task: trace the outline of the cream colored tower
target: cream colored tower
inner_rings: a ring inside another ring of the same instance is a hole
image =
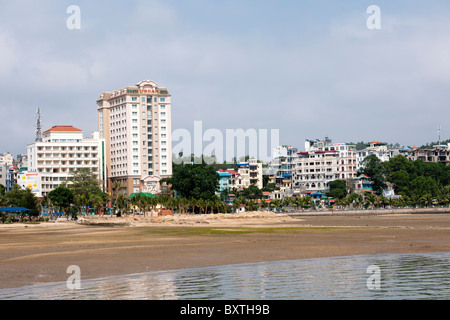
[[[105,139],[106,149],[106,161],[108,180],[108,189],[114,199],[118,193],[116,180],[120,185],[120,192],[128,196],[133,193],[144,192],[161,193],[160,179],[171,176],[172,172],[171,127],[171,96],[166,87],[161,87],[154,81],[147,80],[140,82],[134,86],[129,86],[116,90],[102,93],[97,101],[98,113],[98,123],[100,137]]]

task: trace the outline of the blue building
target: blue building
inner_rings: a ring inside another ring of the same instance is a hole
[[[217,171],[217,172],[219,176],[219,186],[218,193],[222,192],[224,190],[229,190],[230,184],[231,173],[224,171]]]

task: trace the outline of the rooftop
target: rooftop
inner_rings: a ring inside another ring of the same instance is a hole
[[[54,126],[50,129],[44,132],[44,134],[48,132],[82,132],[82,130],[74,127],[72,126],[65,126],[57,125],[59,126]]]

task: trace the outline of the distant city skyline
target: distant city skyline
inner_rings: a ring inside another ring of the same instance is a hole
[[[448,35],[450,2],[446,1],[379,1],[373,2],[343,1],[229,1],[225,3],[202,0],[194,3],[175,1],[76,1],[47,1],[43,3],[21,0],[2,4],[0,15],[0,110],[2,122],[0,129],[0,153],[26,154],[27,145],[35,141],[35,111],[40,107],[42,131],[57,125],[72,125],[83,130],[87,135],[98,130],[96,101],[99,92],[148,79],[170,88],[172,96],[172,131],[181,128],[193,131],[194,121],[202,121],[204,129],[215,128],[223,132],[227,129],[279,129],[280,143],[303,149],[304,140],[329,137],[336,142],[382,141],[403,146],[421,145],[438,140],[438,125],[442,141],[450,137],[445,120],[450,116],[448,90],[450,82],[450,64]],[[381,8],[381,28],[372,30],[366,26],[369,15],[366,11],[371,4]],[[74,4],[80,8],[80,29],[69,29],[67,9]]]

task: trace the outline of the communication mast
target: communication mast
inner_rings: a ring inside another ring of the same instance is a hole
[[[439,124],[438,129],[438,137],[439,135],[438,140],[439,138],[438,144],[440,147],[441,143],[441,127]]]
[[[40,110],[41,109],[37,108],[36,115],[36,137],[35,142],[41,142],[43,141],[42,136],[41,128],[40,115]]]

